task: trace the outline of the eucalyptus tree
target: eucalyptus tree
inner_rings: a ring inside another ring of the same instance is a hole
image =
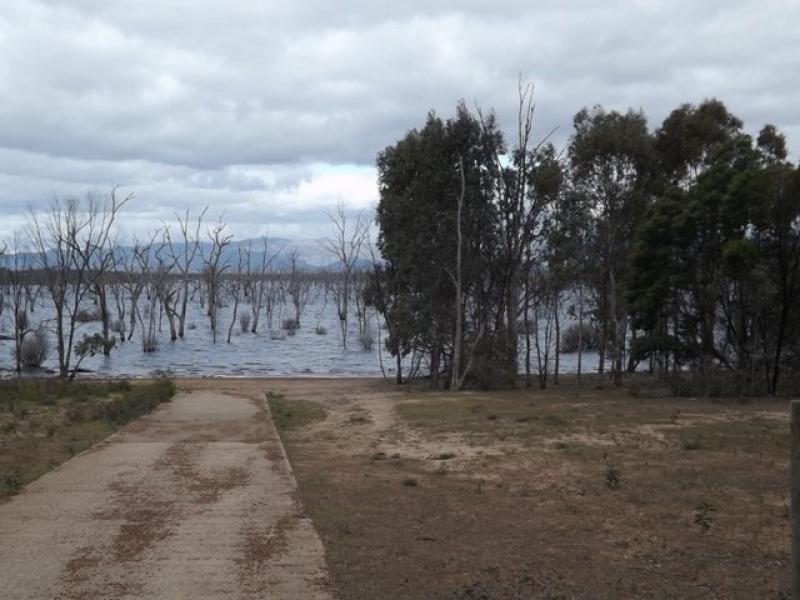
[[[600,373],[604,371],[607,352],[611,351],[614,381],[618,385],[622,381],[623,359],[626,349],[627,317],[624,289],[628,271],[631,240],[652,198],[656,177],[656,158],[653,138],[648,130],[644,113],[631,110],[624,114],[597,106],[591,110],[583,109],[574,118],[574,130],[569,147],[569,157],[574,189],[587,202],[591,216],[590,252],[597,263],[596,275],[591,283],[594,291],[601,328]]]
[[[553,190],[535,185],[540,167],[551,168],[553,164],[554,149],[546,143],[554,130],[543,135],[538,142],[534,142],[534,88],[532,84],[523,85],[520,80],[518,92],[517,119],[513,146],[507,147],[497,136],[493,120],[486,120],[479,108],[478,112],[486,139],[496,141],[490,146],[493,162],[490,169],[492,199],[494,204],[498,246],[496,266],[502,275],[502,291],[497,319],[504,317],[509,361],[507,368],[515,376],[517,372],[519,336],[518,325],[521,308],[525,258],[531,245],[542,233],[548,204],[553,201]],[[539,177],[539,183],[544,183],[544,179]]]
[[[461,103],[454,117],[445,121],[430,112],[423,129],[411,131],[402,139],[379,154],[378,164],[380,199],[377,216],[380,231],[378,245],[385,267],[375,270],[375,295],[384,307],[389,331],[387,346],[396,356],[422,351],[427,355],[432,387],[438,386],[440,372],[446,373],[448,385],[453,382],[452,351],[457,330],[469,340],[465,346],[479,351],[487,331],[492,340],[498,335],[495,316],[497,312],[495,249],[497,245],[492,189],[495,147],[502,144],[502,133],[497,129],[493,114],[480,120]],[[464,378],[463,368],[455,377],[460,380]],[[463,163],[463,183],[460,168]]]
[[[689,361],[703,372],[710,372],[715,362],[728,361],[718,347],[718,334],[725,298],[734,287],[742,288],[744,281],[735,282],[724,274],[723,245],[740,237],[747,220],[738,202],[732,202],[726,192],[735,178],[756,163],[751,140],[742,130],[742,122],[728,112],[724,104],[716,100],[708,100],[698,106],[682,105],[670,114],[655,134],[657,155],[665,183],[636,233],[628,300],[637,322],[645,331],[646,337],[636,342],[635,353],[641,356],[652,355],[663,371],[671,359],[674,370]]]

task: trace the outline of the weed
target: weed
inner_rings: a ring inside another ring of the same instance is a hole
[[[25,368],[40,368],[48,358],[50,351],[50,344],[46,332],[43,330],[28,332],[23,338],[19,348],[19,356],[20,364]]]
[[[438,460],[440,461],[449,460],[455,457],[455,453],[451,452],[442,452],[431,457],[431,460]]]
[[[359,342],[362,347],[364,351],[370,351],[374,345],[375,339],[374,334],[370,331],[366,331],[359,335]]]
[[[716,512],[716,508],[711,504],[705,501],[696,507],[695,506],[694,515],[694,523],[701,527],[705,531],[709,530],[713,521],[713,513]]]
[[[417,487],[418,483],[417,479],[413,478],[406,478],[402,480],[402,485],[406,487]]]
[[[621,474],[619,469],[606,457],[606,462],[604,474],[605,474],[605,484],[610,490],[615,491],[621,487]]]
[[[251,317],[250,313],[246,312],[242,312],[239,316],[239,321],[241,333],[245,334],[249,332],[251,321]]]
[[[684,437],[682,441],[682,446],[684,450],[691,451],[699,450],[703,448],[703,440],[702,435],[698,434]]]
[[[24,484],[24,482],[21,471],[18,467],[14,467],[7,473],[3,474],[2,481],[3,486],[5,489],[6,493],[16,493]]]

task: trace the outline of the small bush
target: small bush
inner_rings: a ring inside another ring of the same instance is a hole
[[[365,351],[370,351],[374,345],[375,339],[374,334],[370,331],[366,331],[359,335],[359,342],[362,347]]]
[[[285,319],[282,323],[282,329],[288,331],[289,335],[293,335],[293,332],[300,328],[300,325],[298,321],[294,319]]]
[[[248,312],[242,312],[239,316],[239,322],[240,328],[242,333],[248,333],[250,328],[251,322],[251,314]]]
[[[196,330],[197,328],[197,324],[193,322],[191,322],[187,325],[187,329],[190,330]]]
[[[20,489],[24,484],[22,473],[19,467],[15,467],[7,472],[2,474],[2,487],[5,488],[1,491],[7,494],[12,494],[20,490]]]
[[[109,350],[115,346],[116,342],[116,338],[111,338],[107,345],[101,334],[97,333],[91,336],[85,334],[82,339],[75,344],[73,350],[74,354],[79,358],[79,362],[87,357],[92,357],[102,352],[108,346]]]
[[[703,502],[695,508],[694,515],[694,522],[705,531],[709,530],[713,521],[713,513],[716,512],[716,508],[711,504],[707,502]]]
[[[270,339],[273,340],[283,340],[287,339],[285,334],[278,330],[272,330],[270,333]]]
[[[23,339],[20,345],[19,352],[19,357],[21,365],[26,368],[41,368],[48,357],[50,352],[50,346],[48,338],[44,331],[39,330],[27,334]]]
[[[455,457],[455,453],[451,452],[442,452],[431,457],[431,460],[435,460],[442,461],[449,460]]]
[[[682,446],[684,450],[691,451],[699,450],[703,448],[703,440],[702,435],[698,434],[696,435],[688,436],[683,438],[682,442]]]
[[[81,309],[76,313],[75,318],[76,322],[81,323],[86,323],[95,322],[100,320],[100,316],[97,312],[86,309]]]
[[[126,329],[126,325],[124,319],[117,319],[112,323],[111,328],[113,332],[117,333],[121,336],[125,335]]]
[[[417,487],[418,483],[417,479],[413,478],[404,478],[402,484],[406,487]]]
[[[583,351],[589,351],[598,349],[599,345],[599,333],[596,328],[585,322],[581,325],[576,322],[566,327],[561,336],[560,349],[561,353],[576,353],[579,349],[579,340]]]
[[[475,350],[473,367],[466,379],[467,387],[476,387],[485,390],[510,388],[514,387],[516,380],[516,366],[513,359],[513,350],[505,332],[501,330],[496,332],[492,335],[484,335],[479,342]]]
[[[612,464],[611,462],[607,462],[605,469],[605,481],[606,485],[609,489],[613,491],[618,489],[621,485],[621,475],[619,469]]]
[[[315,333],[318,335],[327,335],[327,329],[323,326],[317,326],[315,329]]]

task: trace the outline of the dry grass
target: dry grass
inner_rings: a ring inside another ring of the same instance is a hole
[[[788,592],[788,405],[768,399],[747,404],[661,397],[632,397],[624,390],[585,389],[578,396],[568,384],[556,390],[453,394],[394,388],[377,381],[283,381],[276,386],[286,399],[313,397],[328,412],[326,418],[283,432],[303,501],[323,539],[328,560],[343,598],[710,598],[780,597]]]
[[[4,381],[0,387],[0,500],[18,491],[25,485],[106,437],[125,423],[145,413],[174,394],[174,385],[166,379],[132,385],[125,381],[109,382],[68,382],[63,380],[49,379],[45,380],[22,380]]]

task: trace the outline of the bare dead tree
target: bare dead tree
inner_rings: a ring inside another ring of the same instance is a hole
[[[131,340],[135,332],[139,316],[138,307],[140,297],[144,289],[146,277],[140,271],[140,254],[147,253],[149,261],[149,249],[152,244],[152,239],[143,244],[134,237],[132,250],[128,253],[120,252],[117,261],[117,270],[121,267],[124,277],[122,284],[127,293],[130,304],[129,330],[127,340]]]
[[[363,245],[369,231],[369,222],[360,215],[357,215],[354,223],[349,223],[347,215],[343,205],[339,203],[336,214],[329,213],[329,217],[333,226],[334,238],[323,241],[323,246],[335,259],[340,272],[331,289],[337,307],[343,348],[346,348],[349,317],[349,307],[352,295],[353,280]]]
[[[178,325],[180,317],[180,313],[177,305],[180,300],[182,290],[186,280],[177,281],[172,275],[174,269],[179,260],[173,250],[168,226],[164,226],[160,244],[156,247],[154,255],[157,264],[154,290],[167,318],[170,331],[170,341],[175,342],[178,338]]]
[[[93,276],[90,282],[90,292],[95,298],[99,307],[102,331],[102,352],[104,356],[109,356],[111,350],[115,344],[116,340],[111,334],[110,313],[108,305],[108,286],[106,274],[113,269],[115,261],[114,257],[116,241],[109,237],[103,245],[99,247],[91,258]],[[75,368],[79,368],[77,362]]]
[[[311,288],[311,281],[299,268],[300,253],[296,248],[288,254],[289,267],[286,291],[290,298],[294,309],[294,317],[295,327],[298,329],[301,323],[301,318],[309,299]]]
[[[22,370],[22,360],[21,349],[25,336],[33,331],[27,314],[22,271],[23,267],[21,254],[22,250],[22,241],[20,232],[14,232],[10,241],[3,244],[0,254],[6,264],[8,289],[10,300],[10,307],[12,311],[12,322],[14,330],[14,352],[15,368],[17,372]],[[7,256],[7,250],[10,250],[10,256]]]
[[[115,276],[111,278],[108,284],[114,303],[117,317],[111,328],[119,335],[120,342],[124,343],[126,339],[127,328],[126,327],[126,296],[127,286],[124,278],[120,278],[120,274],[125,272],[124,266],[125,262],[124,256],[125,250],[120,248],[118,244],[114,244],[112,251],[111,258],[112,262],[110,267]]]
[[[69,374],[78,312],[98,273],[92,270],[93,264],[102,266],[108,264],[95,262],[97,255],[107,245],[117,213],[134,195],[118,198],[116,186],[102,202],[96,195],[88,195],[83,210],[76,198],[54,199],[48,211],[41,215],[31,210],[29,233],[40,267],[45,274],[49,293],[53,302],[56,314],[56,333],[59,375],[66,378]]]
[[[258,326],[260,315],[266,304],[269,305],[271,296],[271,282],[269,281],[272,270],[272,263],[280,255],[280,249],[270,254],[269,249],[268,239],[265,235],[262,239],[263,246],[260,264],[253,287],[251,302],[252,322],[251,332],[256,334]],[[268,316],[268,327],[271,327],[271,320]]]
[[[234,327],[236,323],[241,296],[244,285],[246,281],[246,277],[249,270],[250,252],[249,248],[243,252],[241,244],[238,249],[238,260],[236,273],[227,278],[227,284],[226,286],[228,294],[234,302],[232,318],[228,330],[227,339],[227,343],[230,344]]]
[[[170,254],[180,275],[182,288],[180,295],[180,309],[178,313],[178,337],[183,338],[185,331],[185,325],[189,295],[190,275],[193,263],[200,249],[200,231],[203,219],[208,209],[207,205],[201,212],[197,218],[193,235],[190,230],[190,210],[188,206],[183,217],[176,213],[182,240],[182,248],[176,248],[170,236],[167,240]]]
[[[225,233],[226,226],[221,219],[207,231],[211,244],[208,255],[203,254],[204,267],[204,274],[208,288],[208,313],[212,335],[212,342],[216,342],[218,308],[220,301],[220,288],[222,275],[230,266],[223,261],[225,249],[232,243],[233,235]]]
[[[141,328],[142,342],[142,350],[146,353],[157,351],[156,323],[155,317],[156,311],[157,295],[156,288],[159,277],[158,273],[153,274],[153,261],[154,244],[159,232],[155,232],[145,244],[135,241],[133,250],[131,274],[138,279],[136,286],[137,292],[132,306],[132,310]],[[143,292],[146,300],[145,310],[141,309],[138,299]]]

